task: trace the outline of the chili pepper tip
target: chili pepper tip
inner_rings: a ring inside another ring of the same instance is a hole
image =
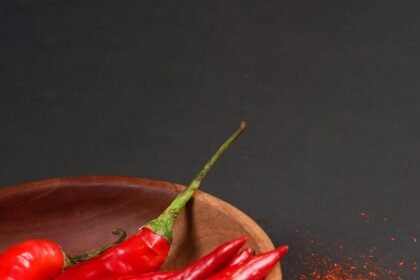
[[[289,246],[287,245],[283,246],[282,246],[276,249],[281,255],[282,258],[286,253],[288,253],[289,250]]]

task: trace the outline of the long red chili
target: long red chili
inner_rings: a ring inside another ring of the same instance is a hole
[[[125,239],[125,232],[118,230],[113,233],[122,235],[118,240],[103,248],[80,255],[81,256],[71,257],[64,253],[59,245],[53,241],[40,239],[28,240],[14,245],[0,254],[0,279],[15,280],[48,280],[53,279],[59,275],[63,270],[63,269],[81,261],[86,260],[101,253],[110,247],[115,245]]]
[[[239,263],[244,261],[252,256],[253,252],[254,251],[250,248],[245,248],[247,249],[244,249],[235,255],[227,265],[227,267],[230,267],[235,265]]]
[[[244,245],[247,240],[247,237],[241,237],[225,243],[224,243],[207,255],[192,263],[179,271],[170,271],[152,272],[138,275],[126,276],[115,278],[112,280],[163,280],[161,279],[170,280],[198,280],[205,279],[225,267],[227,263],[229,263],[231,259],[235,257],[236,252]]]
[[[235,255],[238,250],[244,245],[247,240],[247,237],[242,237],[223,244],[217,248],[211,253],[202,258],[198,261],[186,267],[180,271],[177,275],[169,277],[168,280],[198,280],[205,279],[223,268]]]
[[[62,273],[57,279],[61,280],[70,279],[86,280],[101,279],[120,276],[139,274],[158,270],[167,257],[172,239],[172,230],[174,221],[194,193],[199,187],[201,182],[217,160],[242,132],[245,128],[245,123],[242,122],[239,129],[220,147],[186,189],[177,195],[177,196],[158,218],[150,221],[133,236],[120,244],[108,250],[97,257],[74,266]]]
[[[265,253],[257,255],[246,260],[231,267],[227,267],[227,268],[223,270],[209,278],[206,280],[260,280],[264,278],[272,269],[275,265],[288,251],[288,246],[283,246],[279,248]]]

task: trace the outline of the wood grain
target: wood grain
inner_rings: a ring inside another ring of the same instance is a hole
[[[76,254],[105,244],[114,239],[111,233],[114,228],[124,228],[129,235],[135,233],[140,226],[160,213],[184,186],[162,181],[128,177],[90,176],[46,180],[0,189],[0,251],[17,242],[32,238],[47,238],[58,242],[67,253]],[[273,244],[261,228],[249,217],[233,206],[199,190],[177,220],[174,229],[174,239],[169,258],[162,269],[176,269],[184,266],[211,251],[221,243],[243,235],[248,236],[249,240],[247,244],[258,252],[262,252],[273,249]],[[266,279],[271,280],[282,279],[279,264]]]

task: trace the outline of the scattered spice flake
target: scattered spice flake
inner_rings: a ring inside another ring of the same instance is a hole
[[[340,243],[336,243],[336,246],[337,250],[341,250],[339,251],[343,250],[344,246]]]
[[[362,265],[363,270],[364,269],[367,269],[368,267],[368,265],[366,263]]]
[[[400,260],[396,261],[394,268],[386,267],[376,259],[376,249],[365,250],[366,252],[355,256],[345,254],[345,250],[341,249],[341,242],[336,242],[336,252],[338,255],[333,252],[329,252],[336,257],[325,255],[320,256],[313,251],[308,254],[305,259],[303,256],[304,272],[296,274],[295,273],[294,280],[402,280],[400,274],[404,271],[416,271],[416,263],[414,262],[409,264]],[[313,246],[319,245],[317,241],[313,239],[309,239],[308,242]]]
[[[414,271],[416,271],[416,262],[413,262],[412,266],[409,268],[409,270]]]
[[[415,236],[413,236],[412,238],[411,236],[411,240],[415,245],[417,242],[417,240]]]
[[[359,271],[356,266],[347,266],[339,264],[340,263],[333,262],[327,258],[321,260],[320,265],[313,267],[313,271],[310,274],[310,278],[304,275],[299,278],[301,280],[312,279],[317,280],[359,280],[374,279],[378,279],[378,272],[374,269],[368,272],[367,273],[363,271]]]
[[[370,220],[370,216],[365,212],[364,212],[360,213],[360,214],[363,220],[364,218],[365,222],[369,222]]]

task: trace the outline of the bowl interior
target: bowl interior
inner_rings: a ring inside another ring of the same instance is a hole
[[[116,239],[111,233],[113,229],[122,228],[130,235],[135,233],[141,225],[160,214],[184,186],[161,181],[123,177],[77,177],[46,180],[0,189],[0,251],[15,243],[32,238],[45,238],[57,241],[68,254],[75,254],[102,246]],[[221,243],[243,235],[248,236],[249,240],[246,246],[250,246],[257,252],[263,252],[273,248],[271,241],[259,226],[246,215],[231,205],[203,192],[198,192],[176,221],[173,234],[174,238],[169,257],[162,269],[175,269],[183,267],[214,249]],[[281,279],[279,264],[266,279],[276,280]]]

